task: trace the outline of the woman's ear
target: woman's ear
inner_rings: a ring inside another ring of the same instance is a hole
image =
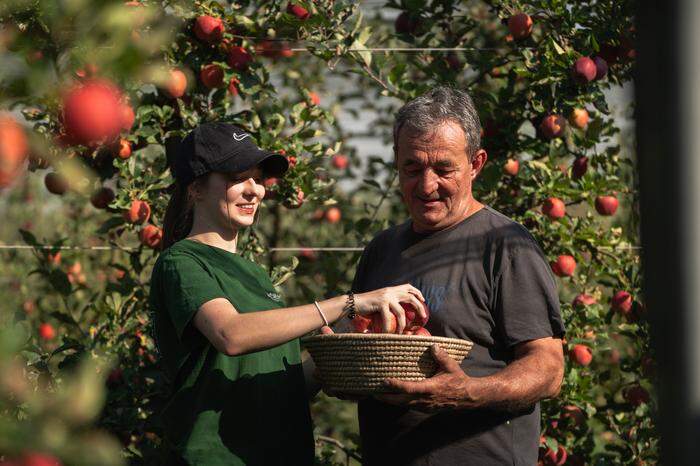
[[[195,181],[188,186],[187,191],[187,195],[190,200],[195,201],[201,200],[202,196],[202,190],[200,185],[201,184],[196,181]]]

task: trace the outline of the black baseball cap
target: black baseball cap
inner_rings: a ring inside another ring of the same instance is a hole
[[[286,157],[277,153],[263,150],[258,147],[249,133],[239,127],[228,123],[218,122],[208,122],[198,126],[182,139],[178,137],[171,138],[166,141],[166,154],[168,164],[175,179],[183,185],[187,185],[196,178],[210,172],[235,173],[243,172],[259,165],[265,174],[271,176],[282,176],[287,170],[289,165]]]

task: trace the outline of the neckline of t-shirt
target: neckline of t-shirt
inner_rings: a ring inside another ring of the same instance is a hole
[[[482,208],[467,217],[459,222],[446,228],[442,230],[435,231],[423,233],[419,233],[413,230],[413,220],[408,220],[407,224],[409,233],[420,240],[422,240],[442,235],[443,234],[447,234],[452,231],[469,222],[476,217],[481,215],[483,211],[488,210],[493,212],[490,206],[484,204]]]
[[[187,241],[191,244],[196,244],[204,246],[208,248],[214,249],[215,251],[219,251],[226,254],[233,256],[233,257],[242,258],[240,254],[236,252],[232,252],[225,249],[198,241],[187,238],[183,238],[182,242],[183,241]]]

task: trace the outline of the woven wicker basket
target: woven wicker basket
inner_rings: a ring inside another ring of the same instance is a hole
[[[319,370],[320,380],[325,390],[333,393],[368,394],[385,392],[383,380],[387,378],[395,378],[411,381],[418,381],[434,375],[438,367],[429,348],[436,343],[460,364],[474,344],[470,341],[445,337],[385,334],[370,334],[348,333],[343,334],[317,335],[303,339],[302,343],[307,348]]]

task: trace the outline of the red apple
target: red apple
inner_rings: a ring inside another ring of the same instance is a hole
[[[631,313],[633,305],[633,299],[630,293],[624,290],[620,290],[615,293],[611,299],[611,306],[614,311],[620,313],[625,316],[629,316]]]
[[[516,176],[519,170],[519,161],[516,159],[508,159],[505,163],[503,167],[503,171],[507,174],[511,176]]]
[[[650,400],[650,396],[647,390],[639,385],[635,385],[625,389],[623,392],[623,396],[627,402],[634,406],[638,406],[643,403],[648,403]]]
[[[589,120],[589,115],[586,109],[580,108],[574,108],[570,116],[569,120],[572,125],[580,129],[585,129],[588,124]]]
[[[28,155],[29,147],[25,133],[21,125],[18,124],[14,117],[7,113],[0,113],[0,188],[6,187],[15,179]]]
[[[607,195],[605,196],[598,196],[595,200],[595,207],[597,211],[600,215],[609,216],[614,215],[618,207],[619,202],[615,196]]]
[[[391,312],[388,323],[388,331],[384,332],[383,327],[382,316],[378,313],[374,313],[371,318],[371,322],[369,328],[370,333],[396,333],[397,327],[397,321],[395,315]]]
[[[309,19],[310,15],[309,11],[305,8],[292,2],[287,4],[287,12],[295,17],[300,20],[304,20]]]
[[[581,366],[587,366],[591,363],[592,359],[592,353],[591,349],[587,346],[582,344],[576,344],[570,351],[569,355],[571,360],[577,364]]]
[[[337,169],[342,170],[346,169],[348,165],[348,159],[345,155],[337,154],[332,157],[331,164]]]
[[[311,103],[315,106],[321,105],[320,104],[321,102],[320,97],[317,93],[312,91],[313,92],[309,92],[309,96]]]
[[[150,248],[154,249],[158,249],[161,243],[162,239],[162,230],[156,226],[148,224],[141,231],[139,236],[142,244]]]
[[[203,84],[209,89],[221,87],[224,81],[224,71],[222,67],[217,64],[209,64],[202,67],[200,71],[200,78]]]
[[[302,248],[300,252],[300,256],[304,259],[310,262],[316,261],[317,257],[316,253],[313,249],[309,248]]]
[[[564,117],[560,115],[556,114],[551,114],[544,117],[540,125],[541,132],[545,138],[550,139],[554,138],[559,137],[563,134],[566,125],[566,121]]]
[[[597,80],[601,79],[607,75],[608,71],[608,65],[605,59],[597,56],[593,58],[593,60],[596,66],[596,72],[595,79]]]
[[[165,84],[164,89],[165,93],[172,98],[178,98],[182,97],[185,93],[187,86],[187,78],[184,72],[178,69],[174,69],[169,71],[169,78]]]
[[[566,209],[565,205],[563,201],[555,197],[550,197],[543,202],[542,208],[542,212],[548,217],[553,220],[559,219],[564,217],[566,213]]]
[[[356,315],[352,320],[352,325],[355,332],[360,333],[368,333],[370,324],[372,323],[372,319],[368,318],[358,315]]]
[[[583,424],[586,420],[586,416],[582,409],[577,406],[573,405],[566,405],[562,407],[561,421],[562,420],[566,419],[570,420],[573,425],[578,426]]]
[[[595,62],[591,58],[587,57],[581,57],[576,60],[573,66],[572,70],[572,74],[575,80],[579,83],[584,84],[589,82],[595,79],[597,70]]]
[[[423,327],[427,324],[429,317],[430,312],[427,306],[423,302],[423,310],[425,311],[426,317],[422,318],[418,312],[417,312],[412,304],[408,303],[401,303],[402,308],[404,309],[406,320],[406,328],[412,328]]]
[[[44,180],[47,190],[53,194],[62,195],[68,190],[69,185],[67,180],[61,175],[55,172],[51,172],[46,175]]]
[[[619,60],[620,56],[620,46],[614,46],[609,43],[605,43],[600,46],[599,56],[605,60],[609,64],[614,64]]]
[[[543,454],[542,461],[545,466],[562,466],[566,464],[567,458],[567,453],[562,445],[558,445],[557,451],[556,452],[550,448],[547,448]]]
[[[461,70],[463,65],[461,61],[456,53],[452,51],[451,51],[449,52],[448,52],[445,59],[448,65],[452,70],[457,71]]]
[[[229,47],[227,58],[227,63],[233,68],[239,71],[246,70],[253,59],[251,55],[244,47],[239,46]]]
[[[90,145],[112,140],[118,136],[124,123],[122,112],[122,95],[120,90],[111,82],[103,80],[91,80],[71,88],[64,96],[62,103],[62,114],[64,129],[71,140],[79,144]]]
[[[432,336],[430,332],[426,329],[423,327],[419,327],[413,331],[413,334],[419,336]]]
[[[54,254],[52,253],[48,253],[47,256],[47,263],[50,265],[56,266],[60,265],[61,261],[61,255],[60,251],[59,251]]]
[[[110,203],[114,200],[115,194],[113,190],[107,187],[102,187],[93,194],[90,200],[93,206],[98,209],[103,209],[107,208]]]
[[[42,323],[39,327],[39,335],[43,340],[48,341],[52,340],[55,338],[56,334],[55,330],[50,324],[46,323]]]
[[[221,19],[206,15],[198,17],[195,21],[194,28],[194,32],[197,38],[207,43],[212,44],[219,42],[223,38],[224,30],[223,22]]]
[[[113,155],[123,160],[127,159],[132,155],[131,145],[129,141],[123,138],[122,137],[112,148]]]
[[[340,209],[336,207],[332,207],[325,212],[325,217],[326,221],[332,224],[336,224],[340,221],[342,216],[341,213]]]
[[[18,464],[22,466],[62,466],[62,463],[58,459],[51,455],[40,453],[34,452],[30,452],[24,454],[21,458]]]
[[[297,188],[295,198],[285,200],[283,203],[284,206],[289,209],[296,209],[302,206],[304,202],[305,197],[305,193],[301,188]]]
[[[150,217],[151,211],[150,205],[145,201],[137,200],[133,200],[131,205],[129,209],[124,212],[124,219],[128,222],[132,224],[142,224],[148,221]]]
[[[585,293],[581,293],[576,296],[572,302],[572,305],[574,308],[587,306],[589,305],[596,304],[597,300],[592,296]]]
[[[287,58],[293,56],[294,53],[291,49],[288,43],[280,41],[274,40],[264,40],[256,46],[256,52],[261,55],[270,58]]]
[[[530,16],[524,13],[520,12],[509,18],[508,23],[508,27],[511,37],[517,40],[525,38],[529,36],[532,32],[533,22]]]
[[[579,179],[584,176],[587,170],[588,166],[588,157],[584,156],[583,157],[579,157],[575,159],[572,165],[572,179]]]
[[[419,24],[419,20],[408,12],[405,11],[398,15],[395,21],[395,29],[398,34],[404,34],[413,35],[417,31]]]
[[[568,255],[559,255],[556,261],[555,261],[550,264],[553,271],[555,275],[562,277],[571,276],[574,274],[576,266],[576,261],[572,256]]]

